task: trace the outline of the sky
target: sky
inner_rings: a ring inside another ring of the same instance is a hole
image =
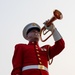
[[[22,35],[22,31],[26,24],[27,25],[28,23],[35,22],[37,23],[41,26],[39,27],[43,27],[45,25],[43,24],[46,20],[51,19],[51,17],[53,16],[53,12],[56,8],[57,9],[61,11],[63,15],[63,19],[59,20],[57,20],[54,22],[55,26],[58,30],[62,36],[65,41],[65,47],[64,49],[58,56],[54,57],[52,65],[49,65],[49,74],[52,75],[75,75],[75,45],[74,46],[75,42],[75,18],[74,20],[75,16],[75,7],[74,9],[75,5],[74,0],[0,0],[0,75],[10,75],[10,74],[12,70],[12,59],[14,51],[14,46],[19,43],[26,43],[27,45],[28,41],[24,39]],[[48,41],[43,42],[39,41],[40,46],[47,44],[53,45],[54,43],[53,37],[52,37],[47,40]]]

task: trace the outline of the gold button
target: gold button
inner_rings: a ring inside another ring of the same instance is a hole
[[[38,53],[37,56],[40,56]]]
[[[36,44],[35,47],[38,47]]]
[[[35,51],[38,53],[39,53],[39,51]]]
[[[42,62],[38,62],[41,64],[42,64]]]
[[[41,60],[41,58],[37,58],[40,60]]]
[[[36,49],[38,49],[37,46]]]

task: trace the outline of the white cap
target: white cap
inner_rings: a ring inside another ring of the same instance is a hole
[[[23,36],[26,40],[26,35],[33,29],[38,29],[36,30],[40,31],[40,26],[38,24],[34,23],[30,23],[26,25],[23,30]]]

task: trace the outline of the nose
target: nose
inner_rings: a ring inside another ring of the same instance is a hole
[[[39,34],[40,33],[36,30],[35,29],[34,33],[37,37]]]

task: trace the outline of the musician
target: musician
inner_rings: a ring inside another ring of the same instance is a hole
[[[11,75],[49,75],[48,68],[48,64],[49,60],[53,58],[61,52],[63,52],[61,51],[65,48],[65,44],[64,41],[62,37],[54,25],[55,24],[50,25],[48,28],[51,32],[52,31],[54,30],[53,37],[55,41],[54,45],[53,46],[47,45],[45,45],[41,47],[39,46],[40,34],[40,29],[41,29],[39,25],[36,23],[31,23],[27,24],[23,30],[23,37],[30,42],[28,44],[24,43],[26,44],[16,44],[15,47],[14,54],[12,59],[13,69],[11,73]],[[46,24],[48,21],[45,22],[45,23]]]

